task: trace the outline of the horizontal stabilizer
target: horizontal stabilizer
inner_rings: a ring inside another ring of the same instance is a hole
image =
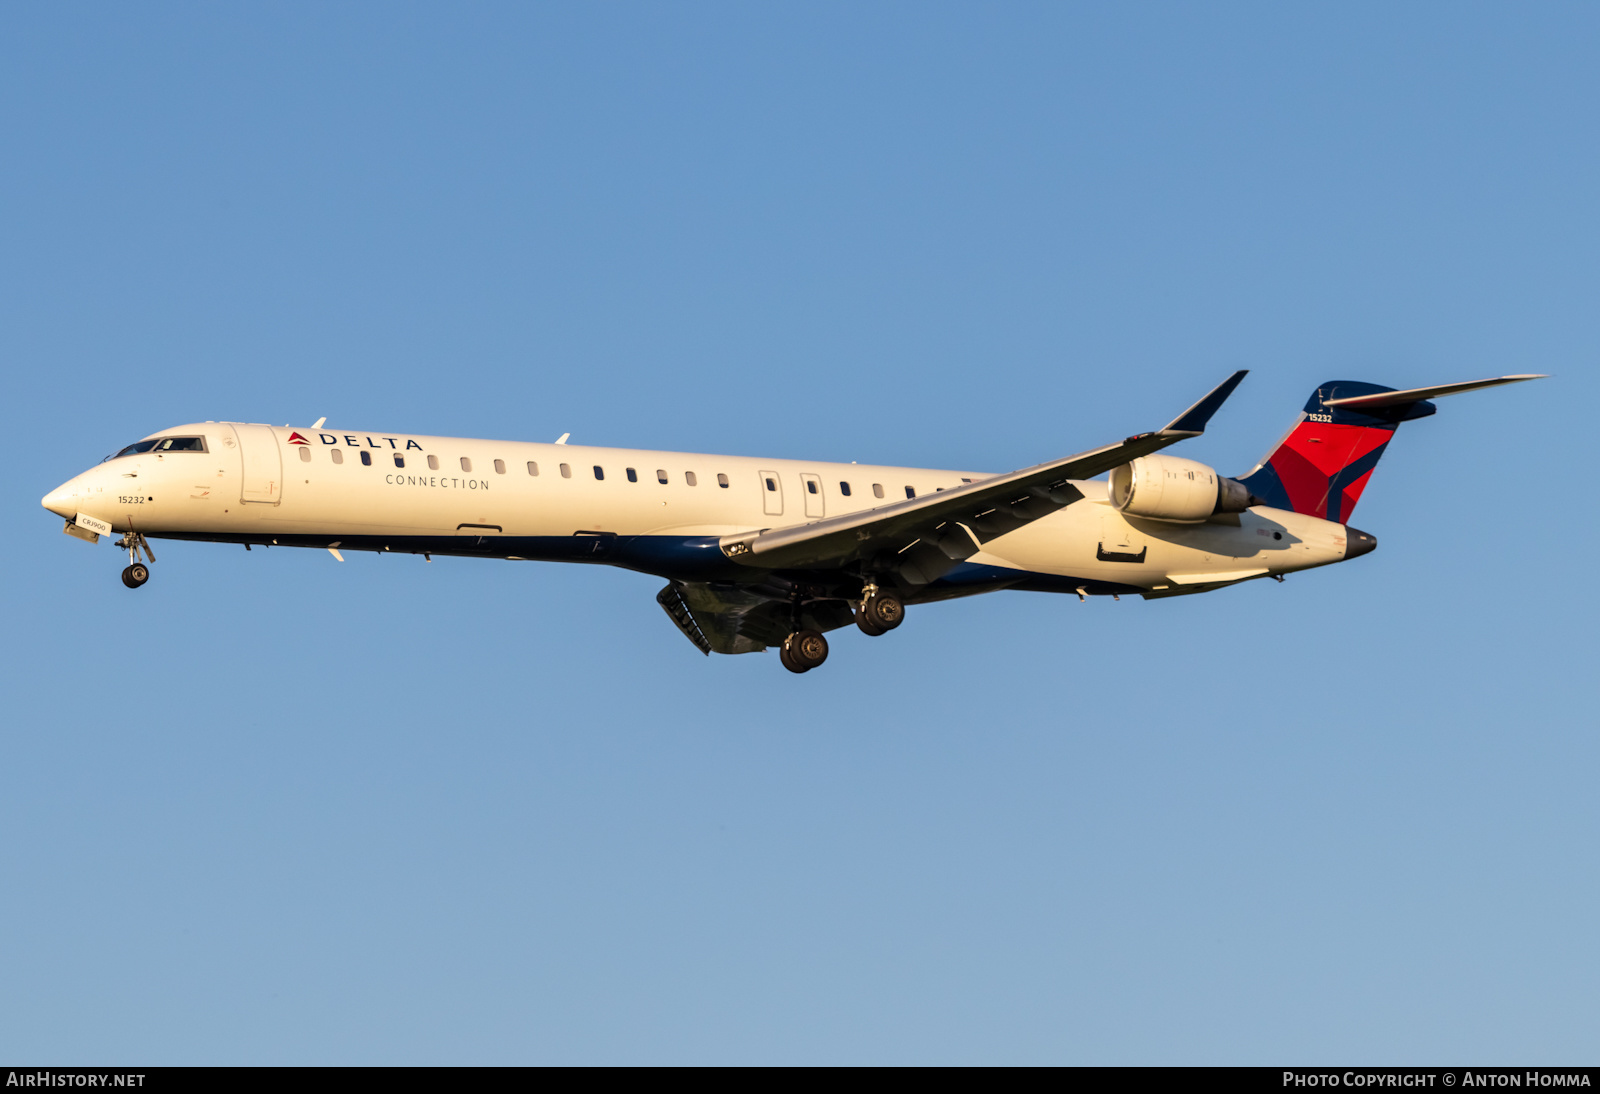
[[[1342,407],[1354,410],[1396,406],[1484,388],[1540,378],[1545,378],[1545,374],[1518,374],[1494,378],[1398,391],[1389,391],[1371,394],[1324,400],[1323,405],[1329,407]]]

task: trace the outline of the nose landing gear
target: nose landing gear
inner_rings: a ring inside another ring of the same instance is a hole
[[[129,551],[130,564],[122,571],[121,578],[125,586],[131,589],[139,588],[148,581],[150,574],[148,567],[139,560],[139,553],[141,549],[152,565],[155,560],[153,552],[144,536],[138,532],[129,531],[114,544],[119,547]]]

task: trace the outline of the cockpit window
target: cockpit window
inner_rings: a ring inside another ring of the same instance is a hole
[[[126,447],[115,454],[112,458],[149,452],[207,452],[204,437],[193,436],[191,437],[167,437],[141,441]]]
[[[153,451],[160,452],[195,451],[200,452],[206,452],[206,446],[202,437],[195,436],[193,437],[171,437],[158,439]]]

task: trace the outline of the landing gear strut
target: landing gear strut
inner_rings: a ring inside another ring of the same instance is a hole
[[[142,534],[130,531],[117,541],[114,546],[128,549],[131,564],[122,571],[121,578],[127,588],[135,589],[146,583],[150,575],[148,567],[140,561],[139,554],[141,549],[151,564],[156,560],[148,542]]]
[[[802,585],[794,585],[791,609],[791,632],[785,639],[780,649],[780,661],[786,669],[797,674],[804,673],[823,664],[828,655],[828,643],[819,631],[806,627],[803,610],[805,589]]]
[[[870,636],[880,636],[897,627],[904,621],[905,611],[903,602],[893,594],[881,591],[873,584],[865,588],[859,608],[856,613],[856,622],[860,630]]]
[[[786,669],[795,673],[804,673],[823,664],[828,655],[828,643],[821,633],[813,630],[801,629],[790,634],[785,640],[780,650],[780,660]]]
[[[803,589],[796,585],[793,595],[791,631],[780,646],[780,661],[788,671],[800,674],[822,665],[827,658],[829,650],[827,641],[821,632],[807,627],[803,615]],[[870,581],[863,588],[861,600],[854,614],[855,622],[864,633],[873,636],[881,635],[899,626],[904,621],[905,607],[898,597],[881,589]],[[812,590],[813,595],[822,595],[822,591]]]

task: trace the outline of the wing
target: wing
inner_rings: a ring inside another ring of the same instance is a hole
[[[1129,437],[1122,442],[918,498],[796,526],[723,537],[720,547],[731,560],[760,569],[830,569],[881,556],[895,556],[894,568],[913,584],[925,584],[980,550],[982,543],[1072,504],[1083,496],[1069,481],[1089,478],[1203,432],[1208,421],[1248,372],[1241,369],[1162,429]]]

